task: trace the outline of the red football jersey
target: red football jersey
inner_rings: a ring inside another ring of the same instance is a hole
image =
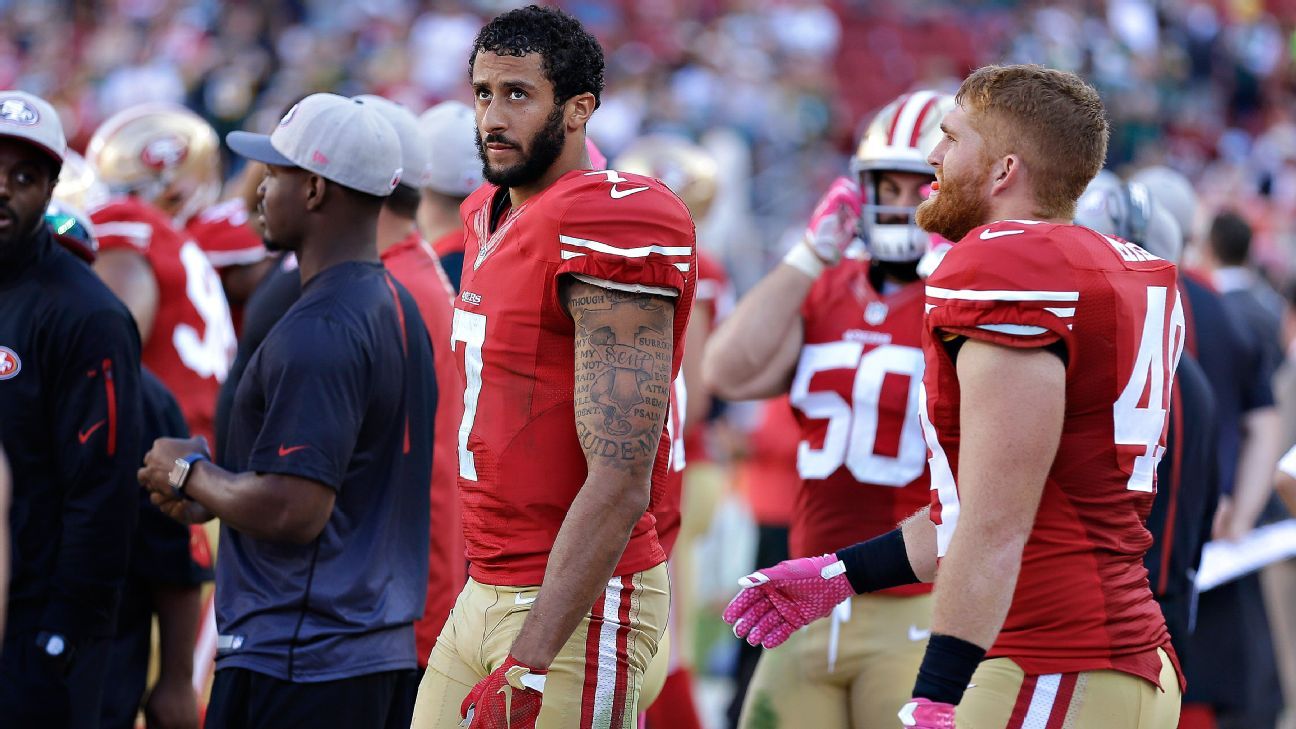
[[[705,428],[696,426],[686,430],[684,421],[687,408],[687,387],[682,373],[673,381],[671,414],[666,427],[671,441],[670,462],[666,485],[661,500],[654,509],[659,539],[668,558],[672,554],[681,523],[681,509],[684,471],[689,457],[698,460],[706,460]],[[730,311],[733,305],[733,295],[726,271],[717,260],[699,250],[697,254],[697,271],[696,290],[691,322],[695,322],[704,316],[712,329],[722,316]]]
[[[440,237],[431,244],[435,253],[440,257],[456,253],[463,254],[465,246],[465,236],[463,230],[459,229],[446,234]]]
[[[1029,675],[1115,669],[1157,681],[1160,664],[1156,648],[1170,650],[1165,622],[1150,590],[1143,558],[1153,539],[1144,524],[1154,501],[1156,465],[1164,451],[1172,379],[1184,344],[1184,319],[1173,265],[1134,246],[1081,227],[1025,221],[1002,221],[973,230],[949,251],[927,283],[926,400],[924,428],[932,455],[933,522],[937,524],[938,554],[943,556],[957,527],[960,393],[955,365],[944,342],[961,335],[1013,347],[1038,347],[1063,342],[1067,356],[1065,421],[1059,448],[1048,476],[1005,624],[988,656],[1013,658]]]
[[[695,290],[694,230],[685,205],[658,181],[635,175],[575,170],[491,224],[491,213],[501,189],[487,184],[467,198],[461,208],[467,232],[461,293],[455,303],[453,337],[465,378],[465,413],[459,429],[459,471],[465,536],[472,578],[488,584],[523,586],[540,584],[558,529],[588,473],[574,417],[574,324],[558,296],[560,280],[566,275],[675,296],[672,379],[679,371],[685,329]],[[622,575],[647,569],[664,561],[650,507],[634,529],[615,574]],[[664,427],[654,468],[652,504],[660,500],[668,466],[669,438]],[[660,387],[663,400],[669,397],[669,383]]]
[[[268,251],[260,237],[248,225],[249,216],[242,198],[233,198],[207,208],[188,220],[185,225],[185,230],[202,249],[218,273],[223,273],[226,268],[255,264],[266,258]],[[229,303],[236,336],[242,333],[243,304]]]
[[[414,625],[418,660],[423,667],[465,580],[464,546],[457,494],[457,429],[463,413],[463,382],[450,347],[453,291],[432,248],[416,232],[381,253],[383,266],[412,294],[432,344],[438,392],[430,492],[429,572],[424,614]]]
[[[673,380],[670,410],[666,426],[666,431],[670,446],[665,484],[660,498],[654,505],[653,510],[659,542],[667,558],[671,556],[679,534],[682,516],[681,511],[684,470],[687,464],[685,443],[683,434],[685,413],[687,408],[687,390],[682,372]],[[698,315],[695,308],[693,316]]]
[[[262,240],[248,225],[249,217],[244,200],[240,198],[232,198],[205,209],[186,222],[185,228],[206,254],[213,267],[219,272],[228,267],[254,264],[264,259],[269,254]]]
[[[880,295],[869,282],[869,263],[848,259],[819,277],[803,304],[804,341],[790,390],[790,401],[800,426],[797,466],[802,480],[791,523],[790,546],[792,557],[817,556],[886,533],[930,502],[926,447],[918,415],[919,393],[922,387],[923,284],[912,283]],[[931,591],[930,585],[912,585],[887,591],[891,594],[920,594]]]
[[[135,197],[116,199],[90,214],[101,251],[126,249],[145,256],[158,286],[158,307],[142,353],[142,363],[153,371],[177,399],[191,432],[213,441],[214,414],[220,383],[224,380],[237,348],[230,311],[218,276],[200,247],[189,237],[175,230],[162,212]]]
[[[732,310],[735,303],[735,296],[727,273],[720,261],[699,250],[697,260],[697,281],[693,317],[705,317],[711,332]],[[710,454],[707,447],[705,423],[698,423],[687,429],[681,444],[690,459],[696,462],[710,461]]]
[[[758,422],[748,437],[747,456],[738,463],[736,475],[740,490],[745,492],[754,518],[758,525],[790,527],[796,497],[800,490],[801,480],[796,468],[797,452],[800,435],[800,426],[785,394],[765,401],[761,408]]]

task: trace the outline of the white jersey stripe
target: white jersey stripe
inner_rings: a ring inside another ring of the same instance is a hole
[[[1022,729],[1046,729],[1056,700],[1062,674],[1048,674],[1038,676],[1035,688],[1028,711],[1022,723]]]
[[[665,256],[691,256],[694,249],[690,246],[664,246],[652,245],[635,248],[620,248],[596,241],[583,239],[560,234],[559,239],[562,244],[588,249],[597,252],[631,258],[640,258],[655,254]]]
[[[581,257],[586,255],[586,254],[578,252],[564,250],[560,250],[560,255],[562,260],[569,260],[576,257]]]
[[[1067,308],[1061,307],[1045,307],[1045,310],[1061,318],[1065,318],[1074,317],[1076,310],[1074,307]]]
[[[979,329],[1016,336],[1034,336],[1048,332],[1047,328],[1027,325],[1005,324],[985,324],[977,326]]]
[[[123,221],[111,221],[93,225],[95,235],[100,238],[116,236],[130,239],[132,244],[141,248],[146,248],[150,245],[153,232],[152,226],[146,223]]]
[[[975,301],[1049,301],[1070,302],[1079,301],[1079,291],[1026,291],[1004,290],[975,290],[967,289],[955,290],[926,286],[926,295],[935,298]]]

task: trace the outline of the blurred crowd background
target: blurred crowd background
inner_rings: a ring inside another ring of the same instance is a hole
[[[1193,237],[1200,239],[1218,209],[1238,210],[1256,230],[1254,256],[1277,289],[1290,292],[1296,266],[1296,0],[1074,0],[1070,2],[957,2],[941,0],[567,0],[560,2],[601,39],[608,57],[607,88],[589,132],[610,159],[645,132],[671,132],[694,138],[716,154],[721,170],[718,200],[699,227],[699,242],[725,263],[739,293],[758,280],[802,230],[806,215],[830,180],[843,173],[862,127],[879,107],[906,90],[922,87],[954,91],[967,71],[990,62],[1037,62],[1083,74],[1104,96],[1114,131],[1107,164],[1118,172],[1162,162],[1189,174],[1202,198]],[[466,65],[474,36],[485,20],[520,3],[509,0],[62,0],[0,0],[0,88],[23,88],[56,104],[73,147],[82,151],[92,131],[112,113],[150,100],[183,103],[208,119],[221,135],[236,128],[267,132],[290,103],[310,92],[379,93],[418,111],[444,99],[471,101]],[[732,592],[732,579],[750,568],[755,539],[748,506],[735,498],[719,509],[716,529],[700,546],[715,562],[700,588],[714,612]],[[700,674],[725,675],[734,650],[714,615],[695,636]],[[722,422],[712,433],[721,462],[760,449]],[[726,699],[719,688],[704,699],[719,714]],[[729,422],[755,419],[754,410],[736,407]],[[229,177],[237,174],[237,160],[227,159]]]
[[[1296,35],[1296,3],[1291,0],[1075,0],[1071,2],[951,2],[947,0],[573,0],[560,3],[598,34],[608,53],[607,91],[591,131],[610,157],[644,131],[674,131],[705,141],[724,161],[726,188],[703,238],[729,261],[739,287],[752,282],[780,250],[827,180],[841,172],[862,120],[895,95],[916,86],[953,88],[968,69],[995,61],[1038,62],[1083,73],[1104,95],[1115,131],[1108,164],[1116,168],[1164,160],[1198,180],[1206,202],[1201,219],[1225,201],[1241,208],[1257,229],[1259,256],[1279,282],[1291,274],[1296,198]],[[445,98],[468,100],[466,57],[482,20],[518,3],[501,0],[282,0],[275,2],[199,0],[0,0],[0,87],[28,89],[57,103],[77,148],[106,115],[146,100],[182,102],[208,118],[220,132],[241,128],[264,129],[295,99],[310,92],[381,93],[420,109]]]

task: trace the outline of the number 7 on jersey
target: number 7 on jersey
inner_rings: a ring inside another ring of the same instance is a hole
[[[474,455],[468,448],[468,440],[475,421],[477,406],[482,387],[483,349],[486,331],[487,319],[485,315],[466,311],[456,308],[453,315],[451,348],[454,352],[461,341],[464,345],[465,376],[464,411],[458,433],[459,473],[461,478],[476,481],[477,475]]]

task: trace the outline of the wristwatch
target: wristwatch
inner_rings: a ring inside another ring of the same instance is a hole
[[[192,468],[193,464],[201,460],[209,460],[205,454],[194,452],[175,460],[174,465],[168,476],[169,482],[176,496],[188,500],[193,500],[185,493],[184,488]]]

